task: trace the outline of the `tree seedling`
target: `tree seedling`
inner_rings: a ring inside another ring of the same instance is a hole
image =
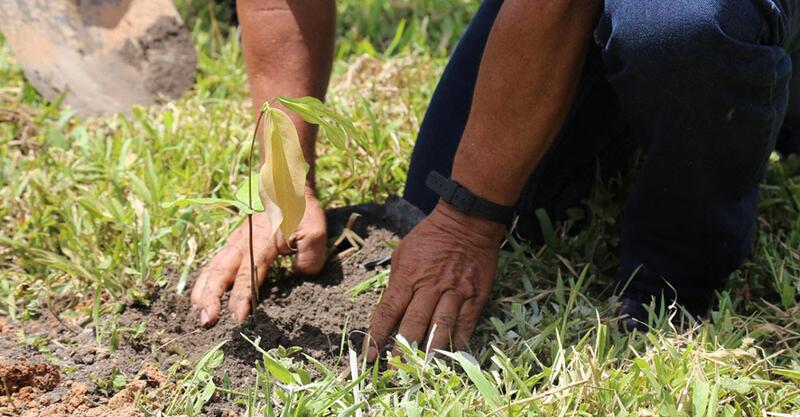
[[[234,206],[247,215],[251,288],[251,315],[254,319],[259,297],[253,240],[253,213],[266,212],[270,225],[269,239],[274,239],[279,230],[288,241],[301,221],[305,211],[305,198],[304,187],[309,166],[305,161],[296,128],[287,114],[273,105],[277,102],[300,116],[307,122],[318,125],[335,147],[343,151],[349,138],[361,142],[353,124],[349,119],[335,113],[319,100],[313,97],[293,98],[278,96],[271,102],[263,103],[254,128],[248,156],[248,178],[238,187],[233,200],[216,198],[191,198],[178,200],[169,205],[204,204]],[[254,156],[259,129],[262,133],[263,164],[258,174],[254,174]]]

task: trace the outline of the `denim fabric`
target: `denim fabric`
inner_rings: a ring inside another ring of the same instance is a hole
[[[618,278],[636,292],[657,295],[670,285],[677,293],[678,300],[687,304],[703,303],[750,254],[756,217],[757,193],[770,154],[780,136],[779,150],[800,149],[800,91],[789,86],[800,83],[800,77],[792,80],[792,53],[798,44],[798,0],[606,0],[595,33],[596,44],[588,53],[578,94],[557,141],[530,179],[518,203],[522,231],[535,229],[533,211],[544,207],[554,219],[564,218],[564,210],[579,203],[591,190],[598,171],[605,177],[626,169],[625,164],[638,146],[646,155],[624,211]],[[437,88],[419,132],[410,167],[404,198],[429,213],[438,198],[424,186],[425,177],[432,169],[448,175],[469,111],[481,55],[502,0],[485,0],[457,46]],[[671,299],[673,290],[664,292]]]

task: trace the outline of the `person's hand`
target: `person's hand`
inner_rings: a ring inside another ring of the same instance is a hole
[[[250,262],[248,238],[248,225],[245,220],[228,239],[222,250],[215,255],[209,264],[202,271],[193,288],[191,296],[192,310],[198,314],[201,326],[212,326],[217,322],[221,309],[221,297],[232,285],[233,288],[228,305],[228,311],[239,321],[243,321],[251,311],[251,289]],[[257,213],[253,215],[253,248],[259,286],[263,283],[270,265],[278,255],[295,255],[293,270],[301,274],[312,275],[319,273],[325,264],[327,248],[325,214],[318,201],[309,190],[306,194],[306,207],[304,216],[297,230],[287,241],[279,231],[273,239],[269,239],[270,223],[265,213]]]
[[[466,345],[476,325],[482,309],[489,298],[496,269],[500,243],[505,226],[461,213],[447,204],[440,202],[433,211],[404,238],[393,254],[389,283],[381,299],[374,309],[370,321],[369,336],[365,341],[368,361],[375,361],[384,349],[389,338],[399,322],[399,333],[411,343],[415,341],[424,347],[435,324],[436,329],[432,336],[431,349],[459,349]]]

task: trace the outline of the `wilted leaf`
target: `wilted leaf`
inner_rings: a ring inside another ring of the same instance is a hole
[[[304,189],[307,171],[307,165],[304,159],[297,132],[292,121],[282,110],[270,108],[265,112],[264,139],[265,159],[260,174],[261,186],[259,190],[260,196],[274,233],[279,228],[287,238],[293,233],[302,219],[305,209],[305,200]]]

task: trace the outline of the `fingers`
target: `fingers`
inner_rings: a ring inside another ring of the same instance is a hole
[[[252,291],[251,274],[249,256],[249,246],[246,253],[242,258],[235,279],[229,302],[228,309],[238,322],[243,322],[251,312]],[[256,275],[257,285],[260,287],[266,276],[270,266],[277,256],[277,250],[274,240],[266,240],[260,239],[254,242],[254,257],[257,276]]]
[[[306,275],[317,275],[323,268],[327,258],[327,246],[326,235],[323,228],[323,232],[313,235],[307,234],[301,235],[293,242],[296,245],[297,253],[293,263],[293,270],[298,273]]]
[[[307,200],[307,210],[299,228],[289,239],[287,246],[294,249],[296,256],[293,263],[293,270],[298,273],[306,275],[317,275],[323,268],[327,259],[327,239],[325,213],[320,206],[318,201],[313,197]]]
[[[481,298],[471,298],[461,305],[453,333],[453,350],[460,350],[467,346],[470,338],[475,328],[481,313],[483,307],[486,302],[488,297]]]
[[[459,312],[463,302],[463,298],[460,293],[451,290],[444,293],[439,300],[432,317],[431,324],[427,337],[431,339],[430,350],[446,350],[451,348],[452,337],[455,329]]]
[[[241,255],[235,245],[227,245],[214,256],[209,264],[202,270],[193,287],[190,297],[193,309],[199,309],[199,302],[201,301],[204,288],[207,280],[210,275],[220,272],[224,272],[226,267],[230,267],[233,271],[238,267],[238,263],[234,262],[236,257],[240,257]],[[238,232],[238,230],[231,237],[232,240]]]
[[[370,321],[368,336],[365,340],[368,361],[375,361],[383,350],[389,337],[405,311],[411,299],[412,294],[411,289],[403,286],[392,286],[390,278],[390,284],[385,291],[380,301],[373,310]]]
[[[236,273],[233,288],[229,302],[228,309],[239,322],[243,321],[251,311],[252,289],[250,263],[250,253],[249,238],[243,244],[244,248],[242,257]],[[269,266],[277,255],[276,242],[271,227],[268,222],[264,222],[259,218],[254,217],[252,243],[255,266],[257,273],[257,286],[262,283]]]
[[[286,256],[292,255],[297,252],[296,242],[291,238],[288,240],[284,238],[282,233],[276,233],[275,238],[276,245],[278,254]]]
[[[202,272],[193,288],[191,298],[194,310],[199,311],[200,325],[210,326],[217,322],[220,309],[220,298],[231,285],[234,280],[236,272],[241,262],[242,254],[237,246],[228,244],[219,253],[215,255],[211,262]]]
[[[409,343],[417,342],[420,349],[426,350],[425,344],[430,338],[430,350],[458,350],[466,346],[478,320],[484,303],[476,299],[471,299],[465,302],[463,297],[458,291],[448,290],[441,294],[431,290],[419,290],[413,293],[404,313],[396,313],[394,301],[390,298],[388,302],[384,303],[388,290],[384,297],[375,309],[369,333],[372,341],[368,349],[367,360],[372,361],[378,358],[380,352],[382,352],[391,333],[398,320],[396,317],[402,315],[398,331]],[[392,353],[395,357],[401,353],[396,347]]]
[[[324,224],[317,228],[309,227],[312,230],[299,230],[288,239],[284,238],[279,232],[276,236],[277,253],[280,255],[295,256],[293,263],[293,271],[300,274],[307,275],[317,275],[323,268],[327,258],[327,239]]]
[[[440,298],[440,294],[434,291],[426,289],[420,289],[414,293],[413,297],[403,317],[398,330],[398,334],[403,336],[409,343],[416,342],[421,346],[430,325],[434,311]],[[401,355],[399,350],[396,346],[393,352],[393,356]]]

